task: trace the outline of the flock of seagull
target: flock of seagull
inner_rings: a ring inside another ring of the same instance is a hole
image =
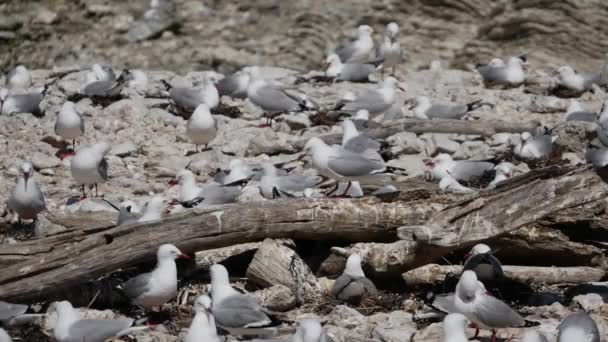
[[[304,145],[302,156],[308,157],[317,174],[296,174],[270,164],[253,165],[236,158],[230,164],[230,170],[218,173],[210,184],[197,185],[195,176],[188,168],[178,172],[173,182],[180,187],[179,198],[170,202],[161,195],[150,199],[140,213],[135,203],[124,203],[119,209],[118,224],[153,221],[162,218],[168,207],[192,207],[235,202],[244,184],[253,179],[259,181],[260,192],[265,198],[335,196],[340,182],[349,183],[342,195],[363,193],[360,183],[383,174],[404,172],[387,165],[380,152],[381,143],[359,131],[361,123],[384,113],[395,104],[397,90],[405,91],[394,75],[396,67],[405,60],[399,41],[399,26],[394,22],[387,25],[379,48],[374,50],[373,29],[366,25],[359,26],[356,39],[345,46],[334,50],[327,58],[326,75],[334,81],[365,82],[376,70],[382,70],[382,80],[379,85],[359,94],[341,99],[334,109],[351,117],[342,121],[343,138],[340,145],[330,145],[315,136]],[[206,77],[197,87],[179,87],[162,81],[174,110],[189,114],[185,132],[198,153],[200,146],[206,149],[221,128],[210,111],[219,105],[222,96],[247,99],[264,111],[268,125],[281,113],[318,111],[319,107],[313,99],[293,88],[286,87],[275,80],[265,79],[259,67],[249,66],[218,81]],[[467,261],[454,294],[448,297],[443,324],[445,342],[467,342],[466,327],[471,324],[478,329],[490,329],[495,342],[497,328],[524,327],[527,323],[518,313],[486,290],[483,272],[490,268],[493,274],[500,265],[487,245],[476,245]],[[249,329],[263,328],[277,323],[273,314],[252,298],[231,288],[227,268],[215,264],[211,269],[211,298],[204,294],[194,301],[195,315],[185,340],[213,342],[222,340],[217,333],[218,326],[236,336],[246,335]],[[88,186],[98,196],[97,185],[109,180],[107,156],[113,146],[106,142],[77,146],[77,140],[85,134],[84,118],[72,101],[66,101],[57,115],[54,132],[66,141],[71,141],[71,148],[61,152],[62,158],[71,158],[71,174],[76,184],[81,185],[83,199]],[[155,308],[175,298],[177,290],[177,272],[175,259],[189,257],[172,244],[158,247],[156,268],[127,281],[120,288],[136,306],[146,309]],[[512,176],[514,165],[506,161],[496,165],[492,162],[455,160],[448,154],[440,154],[427,160],[429,176],[438,182],[444,192],[471,192],[476,190],[464,185],[488,172],[496,175],[488,186],[492,187]],[[53,336],[60,342],[100,342],[110,337],[127,335],[136,328],[132,319],[83,319],[68,301],[54,303],[58,316]],[[40,113],[40,103],[49,88],[29,92],[32,83],[29,71],[24,66],[18,66],[6,75],[6,87],[0,89],[0,114]],[[95,100],[119,98],[124,87],[146,86],[147,80],[144,72],[125,70],[117,77],[112,68],[95,64],[86,75],[80,94]],[[44,194],[35,182],[32,163],[23,162],[7,207],[22,220],[33,220],[46,209]],[[374,296],[378,293],[372,281],[366,277],[361,267],[361,256],[349,255],[344,272],[335,282],[331,295],[340,301],[357,302],[365,295]],[[525,83],[528,64],[524,56],[493,60],[476,68],[487,87],[516,87]],[[422,96],[409,101],[415,116],[421,119],[459,119],[485,103],[451,104],[434,103],[427,97]],[[557,342],[587,341],[600,342],[599,330],[590,316],[582,312],[566,317],[559,327]],[[549,157],[553,150],[552,129],[537,134],[523,133],[518,141],[511,141],[514,155],[523,160],[535,160]],[[566,66],[557,70],[561,85],[575,91],[586,91],[595,86],[604,86],[607,67],[594,74],[581,74]],[[574,98],[564,120],[596,122],[601,143],[608,145],[608,104],[598,114],[586,112]],[[290,342],[318,342],[331,340],[317,319],[303,319]],[[605,147],[589,146],[586,158],[598,168],[608,165],[608,151]],[[27,306],[0,302],[0,320],[5,322],[26,312]],[[522,339],[528,342],[548,341],[545,337],[529,328]],[[335,182],[334,188],[324,193],[317,188],[329,179]],[[12,341],[0,327],[0,342]],[[379,191],[396,191],[395,187],[387,186]],[[383,76],[388,69],[392,76]]]

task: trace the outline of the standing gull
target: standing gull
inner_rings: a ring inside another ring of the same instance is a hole
[[[353,62],[364,62],[368,61],[374,48],[374,43],[372,37],[373,29],[367,25],[360,25],[357,30],[358,38],[347,45],[339,48],[334,51],[340,58],[341,61],[346,63]]]
[[[369,82],[369,77],[376,69],[380,63],[378,62],[354,63],[342,63],[338,55],[334,54],[330,54],[327,58],[328,67],[326,70],[326,76],[333,78],[338,81],[361,82]]]
[[[500,65],[500,63],[496,63],[494,65],[481,66],[477,66],[477,70],[481,75],[486,86],[498,85],[511,86],[518,86],[525,82],[525,72],[527,69],[527,63],[519,57],[511,57],[505,65]]]
[[[454,299],[454,307],[456,311],[466,316],[477,328],[475,336],[476,338],[480,328],[492,330],[492,341],[496,342],[496,329],[511,327],[519,327],[524,326],[525,320],[505,303],[488,294],[482,283],[478,281],[476,274],[470,270],[466,270],[462,274],[460,279],[456,287],[456,291]]]
[[[520,141],[515,144],[513,148],[514,153],[517,157],[528,160],[533,159],[540,159],[549,157],[553,151],[553,137],[548,134],[542,134],[533,136],[528,132],[522,132]]]
[[[384,72],[384,68],[391,68],[391,76],[395,76],[395,70],[396,66],[402,62],[403,58],[399,40],[399,36],[400,30],[398,24],[393,21],[386,26],[383,37],[382,42],[377,52],[378,57],[383,61],[383,74]]]
[[[481,105],[481,100],[477,100],[469,103],[460,105],[456,104],[431,104],[430,99],[426,96],[419,96],[415,98],[413,105],[409,108],[414,110],[414,114],[417,118],[424,119],[431,119],[435,118],[440,119],[459,119],[471,111],[477,108]]]
[[[337,278],[330,292],[331,295],[341,301],[357,304],[359,303],[364,295],[375,296],[377,295],[377,290],[372,281],[365,276],[361,266],[361,256],[358,254],[353,254],[348,257],[344,271],[341,276]]]
[[[29,71],[26,67],[22,65],[18,65],[13,69],[8,72],[6,79],[6,84],[9,89],[13,90],[22,91],[26,91],[31,87],[32,83],[31,75]]]
[[[151,272],[141,274],[127,281],[119,287],[124,290],[128,297],[132,299],[133,304],[146,308],[150,308],[162,305],[175,297],[177,293],[177,268],[175,262],[176,258],[191,259],[188,255],[184,254],[176,247],[170,244],[164,244],[159,247],[157,253],[157,261],[156,268]]]
[[[11,193],[11,195],[8,201],[8,208],[18,214],[20,222],[23,219],[29,220],[30,219],[36,220],[38,214],[46,209],[46,205],[44,196],[33,178],[34,169],[30,162],[24,162],[20,167],[20,174],[18,175],[16,184]]]
[[[474,271],[478,279],[486,286],[493,285],[502,280],[503,276],[503,271],[501,263],[494,255],[490,247],[484,244],[476,244],[465,256],[465,261],[463,270],[470,270]]]
[[[451,313],[444,317],[443,324],[443,342],[468,342],[469,340],[466,335],[465,330],[469,323],[468,319],[463,315],[459,313]]]
[[[54,335],[58,342],[103,342],[110,338],[118,335],[131,327],[133,323],[133,319],[128,318],[118,319],[82,319],[79,314],[68,301],[56,302],[57,319],[54,331]]]
[[[58,115],[57,116],[54,128],[55,133],[65,139],[72,139],[72,148],[75,152],[76,137],[77,138],[83,135],[85,130],[84,120],[82,114],[76,108],[75,104],[70,101],[66,101],[63,105]]]
[[[206,295],[202,295],[197,297],[194,303],[194,307],[195,316],[191,323],[186,336],[184,342],[219,342],[221,341],[217,334],[217,330],[214,317],[212,311],[212,300]]]
[[[396,97],[396,87],[405,92],[403,88],[398,85],[398,81],[393,77],[389,76],[383,82],[380,88],[376,89],[371,89],[358,96],[353,101],[341,101],[334,109],[341,111],[355,113],[363,109],[368,111],[371,116],[376,116],[385,112],[393,105]]]
[[[557,342],[572,342],[576,341],[593,342],[600,342],[600,334],[596,323],[586,312],[579,312],[567,316],[560,324],[558,328],[558,333]]]
[[[226,329],[235,328],[256,328],[268,326],[273,322],[269,315],[269,311],[264,308],[254,299],[239,292],[232,288],[229,282],[229,277],[228,272],[224,266],[217,264],[210,267],[211,281],[211,293],[213,300],[212,311],[219,326]]]
[[[249,67],[246,67],[241,70],[231,75],[229,75],[218,81],[216,85],[218,92],[220,96],[228,96],[234,98],[244,99],[247,98],[247,89],[250,82],[251,77],[248,71]]]
[[[71,161],[71,174],[78,184],[82,186],[83,197],[86,197],[85,187],[86,185],[95,187],[95,195],[98,196],[97,183],[106,181],[109,179],[108,172],[109,165],[105,157],[111,149],[110,145],[104,142],[88,145],[84,145],[80,147]]]
[[[571,99],[568,107],[567,112],[564,118],[564,121],[578,121],[593,122],[597,120],[597,116],[594,112],[590,112],[583,109],[579,101],[575,99]]]
[[[219,94],[217,89],[210,77],[204,77],[202,83],[196,87],[192,88],[186,87],[174,87],[165,80],[161,81],[169,93],[169,95],[174,104],[182,111],[189,113],[195,110],[199,105],[205,103],[211,110],[219,105]]]
[[[208,143],[214,139],[217,133],[217,123],[211,114],[210,109],[204,102],[203,104],[198,105],[193,113],[188,120],[186,128],[186,133],[191,142],[195,145],[196,152],[198,152],[198,146],[203,145],[207,148]]]

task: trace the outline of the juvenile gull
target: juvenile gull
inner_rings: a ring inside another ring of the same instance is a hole
[[[6,78],[6,83],[7,87],[11,90],[23,91],[27,91],[31,87],[32,83],[31,75],[29,71],[26,67],[22,65],[18,65],[13,69],[8,72]]]
[[[425,161],[425,164],[430,168],[432,177],[434,179],[440,180],[447,176],[451,176],[458,181],[470,182],[480,177],[494,167],[493,163],[481,161],[468,161],[464,160],[456,161],[448,154],[442,153],[431,159]]]
[[[519,327],[524,326],[525,322],[523,318],[506,304],[487,293],[485,288],[482,283],[478,281],[476,274],[472,270],[467,270],[462,273],[460,280],[457,285],[454,300],[454,307],[456,311],[466,316],[477,328],[475,336],[476,338],[480,329],[490,329],[492,332],[492,341],[496,342],[496,329],[511,327]]]
[[[493,188],[497,186],[497,184],[503,181],[512,177],[513,175],[513,171],[515,166],[511,163],[507,162],[501,162],[501,163],[495,166],[494,169],[496,173],[494,179],[490,182],[489,187],[489,188]]]
[[[369,25],[360,25],[357,30],[358,38],[347,45],[339,48],[334,51],[339,57],[342,62],[365,62],[369,60],[374,48],[374,43],[372,38],[373,30]]]
[[[542,134],[533,136],[528,132],[522,132],[520,141],[514,146],[513,150],[516,156],[523,159],[540,159],[549,157],[553,151],[553,139],[551,135],[547,134]]]
[[[28,307],[27,305],[15,304],[10,303],[2,301],[0,301],[0,322],[6,322],[15,317],[23,314],[27,311]]]
[[[327,58],[328,67],[326,70],[326,76],[333,78],[338,81],[361,82],[369,82],[369,77],[376,69],[381,62],[350,63],[342,63],[338,55],[334,54],[330,54]]]
[[[213,301],[212,309],[217,325],[223,328],[230,330],[230,328],[255,328],[264,327],[273,323],[268,311],[259,304],[256,300],[237,291],[231,287],[227,270],[224,266],[217,264],[210,267],[211,281],[211,293]]]
[[[463,315],[459,313],[451,313],[444,317],[443,324],[443,342],[468,342],[469,340],[466,335],[465,330],[469,323],[469,320]]]
[[[246,67],[241,70],[233,74],[229,75],[218,81],[216,85],[218,92],[220,96],[228,96],[234,98],[244,99],[247,98],[247,89],[250,82],[251,77],[248,71],[249,67]]]
[[[9,209],[17,213],[20,221],[23,219],[29,220],[30,219],[36,220],[38,214],[46,209],[45,199],[43,194],[33,178],[34,170],[32,164],[29,162],[24,162],[20,167],[19,171],[20,173],[17,178],[16,184],[12,191],[7,205]]]
[[[419,96],[414,99],[414,104],[409,108],[414,110],[414,114],[417,118],[424,119],[431,119],[435,118],[442,119],[459,119],[471,111],[477,108],[481,105],[481,100],[477,100],[469,103],[460,105],[458,104],[431,104],[430,99],[426,96]]]
[[[596,323],[586,312],[579,312],[578,313],[574,313],[566,317],[560,324],[558,328],[558,333],[557,342],[570,342],[575,341],[596,342],[600,342],[600,334]]]
[[[584,110],[578,100],[574,99],[571,99],[568,107],[567,112],[564,118],[564,121],[579,121],[592,122],[596,121],[597,117],[595,113]]]
[[[166,207],[167,202],[163,196],[155,196],[150,199],[146,204],[143,210],[143,214],[135,221],[140,223],[145,222],[156,221],[161,219]]]
[[[211,114],[210,109],[204,102],[203,104],[198,105],[193,113],[188,120],[186,128],[186,133],[191,142],[195,145],[196,152],[198,152],[198,146],[203,145],[207,148],[208,143],[214,139],[217,133],[217,123]]]
[[[494,255],[490,247],[484,244],[477,244],[472,248],[470,252],[465,255],[465,259],[463,270],[470,270],[474,271],[479,281],[481,281],[485,286],[494,285],[503,279],[503,271],[501,263]]]
[[[593,84],[598,84],[599,86],[601,75],[598,73],[578,73],[570,66],[561,66],[556,72],[558,76],[559,84],[565,88],[579,92],[582,92],[590,89]]]
[[[307,188],[313,188],[322,181],[321,177],[315,176],[310,176],[298,174],[293,174],[279,175],[277,172],[277,168],[270,164],[264,164],[263,167],[264,172],[259,184],[260,192],[266,199],[273,199],[278,191],[279,195],[284,194],[288,197],[296,196],[300,197]]]
[[[103,182],[109,180],[108,171],[109,166],[105,157],[111,149],[110,145],[104,142],[88,145],[82,145],[77,151],[71,161],[71,174],[78,184],[82,186],[83,197],[86,197],[85,188],[86,185],[95,187],[95,195],[98,196],[97,183]]]
[[[79,314],[68,301],[56,302],[57,320],[54,330],[54,335],[58,342],[104,342],[109,338],[114,337],[131,327],[133,323],[133,319],[128,318],[118,319],[82,319]]]
[[[105,98],[111,98],[119,96],[122,90],[128,83],[133,77],[129,70],[124,69],[118,78],[114,80],[101,80],[92,82],[86,85],[82,90],[82,94],[88,97]]]
[[[361,256],[358,254],[353,254],[348,257],[344,271],[341,276],[337,278],[330,292],[331,296],[341,301],[357,304],[359,303],[364,295],[375,296],[377,295],[377,290],[372,281],[365,276],[361,266]]]
[[[169,93],[169,95],[174,104],[181,110],[185,112],[192,112],[201,104],[205,104],[212,109],[218,106],[219,102],[219,94],[217,89],[210,77],[204,77],[202,83],[196,87],[192,88],[186,87],[174,87],[165,80],[161,81]]]
[[[398,85],[398,81],[393,77],[389,76],[383,82],[380,88],[376,89],[371,89],[361,94],[351,101],[341,101],[336,105],[335,110],[339,110],[339,111],[355,113],[363,109],[368,111],[371,116],[376,116],[385,112],[393,105],[396,97],[396,88],[406,91]]]
[[[173,185],[179,184],[179,203],[186,203],[194,201],[201,205],[208,205],[232,203],[235,202],[241,191],[241,187],[236,185],[232,186],[225,186],[214,184],[205,184],[201,186],[197,186],[194,174],[189,170],[185,169],[178,172],[175,179],[170,183]]]
[[[76,108],[75,103],[67,100],[63,105],[58,115],[57,116],[54,128],[55,133],[64,139],[72,140],[72,147],[75,152],[76,137],[77,138],[83,135],[85,130],[84,120],[82,114]]]
[[[4,329],[0,328],[0,342],[12,342],[12,340],[10,336],[8,334]]]
[[[197,297],[194,303],[193,310],[194,308],[195,316],[191,323],[186,336],[184,342],[219,342],[221,341],[217,334],[217,330],[214,317],[212,311],[212,300],[206,295],[202,295]]]
[[[542,334],[535,330],[531,329],[525,332],[522,337],[522,342],[549,342],[547,338]]]
[[[146,308],[150,308],[162,305],[175,297],[177,293],[177,268],[175,262],[176,258],[191,259],[188,255],[184,254],[176,247],[170,244],[164,244],[159,247],[157,253],[157,261],[156,268],[151,272],[142,274],[130,279],[120,286],[128,297],[132,299],[133,304]]]
[[[519,57],[511,57],[505,65],[500,65],[500,62],[495,61],[493,65],[477,66],[477,70],[481,75],[486,86],[499,85],[514,86],[518,86],[525,82],[525,70],[527,70],[527,63]]]
[[[403,58],[403,54],[400,47],[399,36],[400,30],[398,24],[393,21],[386,26],[381,43],[377,52],[378,58],[382,60],[383,68],[391,68],[391,75],[394,76],[396,66],[402,62]]]

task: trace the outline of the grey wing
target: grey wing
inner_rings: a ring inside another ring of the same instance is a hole
[[[437,104],[431,106],[426,113],[427,117],[432,118],[453,118],[457,119],[463,117],[467,112],[467,105],[449,105]]]
[[[337,54],[342,62],[346,62],[352,57],[356,50],[354,43],[355,42],[352,42],[347,45],[336,49],[335,51],[334,49],[334,53]]]
[[[337,278],[331,290],[330,291],[331,296],[335,297],[337,298],[340,293],[353,281],[353,278],[346,274],[342,274],[341,276]]]
[[[314,187],[316,185],[320,182],[319,178],[315,176],[310,176],[294,174],[291,174],[275,178],[275,185],[280,189],[286,191],[302,191],[308,188]]]
[[[454,293],[451,293],[447,294],[442,294],[435,296],[434,301],[433,299],[432,306],[435,308],[441,311],[446,313],[450,313],[457,312],[457,311],[454,305]]]
[[[242,327],[248,325],[258,326],[259,325],[266,325],[272,322],[271,321],[267,314],[267,310],[257,303],[254,299],[244,295],[234,295],[224,299],[217,304],[213,306],[213,313],[217,322],[222,326],[229,327]]]
[[[40,109],[39,105],[42,100],[42,93],[30,93],[28,94],[21,94],[12,96],[14,102],[16,107],[18,108],[18,112],[27,113],[39,113]]]
[[[3,321],[8,320],[14,317],[22,314],[26,312],[29,306],[25,305],[8,303],[9,302],[0,301],[0,321]]]
[[[568,113],[566,116],[566,121],[580,121],[591,122],[595,122],[597,118],[597,116],[595,113],[583,111],[578,111],[580,112],[576,112]]]
[[[96,81],[86,85],[84,89],[83,90],[83,94],[87,96],[106,96],[108,91],[113,87],[114,83],[115,82],[109,81]]]
[[[329,158],[328,165],[331,170],[340,175],[346,177],[360,177],[372,174],[372,173],[381,171],[385,168],[383,164],[377,161],[373,161],[355,153],[343,153],[339,156]]]
[[[457,162],[451,171],[453,177],[460,181],[470,181],[474,179],[483,175],[487,171],[492,170],[495,165],[489,162],[465,161]]]
[[[586,160],[591,163],[592,163],[594,167],[598,168],[605,167],[608,163],[608,149],[602,148],[588,148],[588,149],[586,153]]]
[[[224,204],[231,203],[235,202],[237,198],[241,191],[241,186],[224,186],[210,185],[208,186],[203,186],[202,188],[201,195],[204,199],[202,203],[206,205],[219,204]]]
[[[216,85],[218,92],[220,96],[225,95],[231,96],[229,95],[231,95],[238,90],[239,84],[238,79],[239,81],[239,77],[236,73],[231,75],[227,76],[219,81]]]
[[[383,101],[382,95],[378,92],[374,90],[371,90],[366,92],[359,97],[343,106],[342,110],[347,111],[357,111],[362,109],[366,109],[372,114],[380,113],[386,110],[390,107],[390,104]]]
[[[266,85],[258,89],[252,100],[259,106],[265,110],[271,112],[280,112],[295,111],[300,109],[300,102],[292,96],[286,93],[283,89],[270,85]]]
[[[551,136],[547,135],[540,135],[534,137],[530,143],[533,148],[536,157],[542,157],[547,156],[551,154],[553,150],[553,145]]]
[[[474,312],[475,315],[480,322],[489,327],[496,328],[515,327],[522,326],[526,323],[523,318],[506,304],[490,295],[482,294],[480,299],[476,301]]]
[[[381,147],[380,143],[374,139],[366,135],[360,134],[348,140],[343,148],[346,150],[358,153],[361,153],[367,150],[379,151]]]
[[[37,202],[36,204],[41,208],[47,209],[46,208],[46,203],[45,198],[43,194],[38,185],[36,185],[35,188],[35,190]]]
[[[378,292],[376,287],[375,286],[375,285],[369,278],[365,277],[357,280],[362,284],[366,291],[369,295],[373,296],[377,295]]]
[[[338,80],[358,82],[356,81],[366,81],[369,79],[369,75],[376,69],[372,64],[352,63],[345,63],[340,74],[337,78]]]
[[[172,88],[169,93],[172,99],[178,106],[189,109],[193,109],[202,103],[203,103],[203,99],[201,98],[200,93],[197,89],[185,88]]]
[[[601,73],[584,73],[583,75],[582,73],[583,81],[583,86],[586,90],[587,89],[591,88],[592,85],[595,84],[599,86],[601,83]]]
[[[107,159],[103,158],[102,158],[100,162],[98,167],[98,171],[103,180],[106,180],[106,182],[109,178],[108,174],[109,166]]]
[[[122,288],[125,292],[130,298],[136,298],[143,294],[149,290],[149,284],[151,276],[151,273],[144,273],[130,279],[123,284],[122,283]]]
[[[477,69],[481,75],[485,82],[494,83],[504,83],[506,80],[506,67],[495,67],[487,66],[485,67],[481,67]]]
[[[608,127],[604,127],[606,126],[600,122],[597,123],[596,131],[598,138],[602,144],[606,147],[608,147]]]
[[[83,319],[85,320],[80,320],[72,324],[69,330],[69,342],[103,342],[107,339],[132,326],[133,320],[129,319],[106,320],[100,319]]]

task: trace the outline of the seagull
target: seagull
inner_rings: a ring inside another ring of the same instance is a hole
[[[20,94],[13,94],[4,89],[2,96],[3,100],[2,105],[2,110],[0,114],[6,114],[8,115],[16,113],[30,113],[34,115],[42,115],[40,104],[47,93],[48,85],[45,85],[44,87],[33,92]]]
[[[455,178],[448,174],[448,175],[440,179],[439,186],[444,194],[449,193],[472,193],[476,191],[471,188],[467,187],[459,183]]]
[[[300,321],[297,329],[295,334],[291,338],[290,342],[329,342],[333,341],[326,333],[320,323],[314,319],[308,318]]]
[[[345,46],[339,48],[334,51],[340,58],[341,61],[346,63],[355,62],[366,62],[369,58],[374,48],[374,44],[372,36],[373,30],[369,25],[360,25],[357,30],[358,38]]]
[[[368,111],[370,115],[375,116],[383,113],[389,109],[394,103],[396,95],[396,88],[405,91],[394,77],[389,76],[384,79],[380,88],[376,89],[371,89],[358,96],[353,101],[341,101],[336,105],[335,110],[346,112],[355,113],[363,109]]]
[[[0,328],[0,342],[12,342],[12,340],[10,336],[8,334],[4,329]]]
[[[220,96],[228,96],[234,98],[244,99],[247,98],[247,89],[250,82],[251,77],[249,73],[248,74],[249,67],[246,67],[241,70],[231,75],[225,77],[219,81],[216,85],[218,92]]]
[[[116,80],[116,75],[111,66],[107,65],[103,65],[96,63],[91,66],[91,72],[94,74],[97,81],[104,81],[111,82]]]
[[[358,153],[363,153],[367,151],[371,151],[373,153],[377,153],[381,148],[381,144],[377,141],[371,137],[360,133],[357,129],[353,121],[349,119],[345,119],[341,124],[343,135],[342,137],[341,146],[346,150]],[[378,154],[376,158],[381,158]]]
[[[20,173],[17,179],[16,184],[12,191],[7,205],[9,209],[17,213],[19,217],[19,222],[23,219],[29,220],[30,219],[36,220],[38,214],[46,209],[45,197],[36,183],[33,177],[34,170],[32,164],[29,162],[24,162],[20,167]]]
[[[587,162],[591,163],[596,169],[600,169],[606,167],[608,164],[608,148],[597,147],[589,143],[587,146],[586,154],[585,155]]]
[[[185,338],[184,342],[219,342],[221,341],[217,334],[217,330],[214,317],[212,311],[212,300],[206,295],[202,295],[197,297],[194,303],[195,316],[192,321]]]
[[[523,159],[540,159],[549,157],[553,151],[553,137],[548,134],[544,134],[533,136],[528,132],[523,132],[521,135],[521,139],[518,143],[514,145],[513,151],[516,156]]]
[[[591,88],[594,83],[599,85],[601,76],[599,73],[578,73],[570,66],[566,65],[559,68],[556,72],[558,76],[558,80],[560,85],[568,89],[573,90],[579,92],[583,92]]]
[[[524,342],[549,342],[547,338],[542,334],[535,330],[530,329],[525,332],[522,337],[521,341]]]
[[[176,246],[169,244],[164,244],[159,247],[157,253],[157,261],[156,268],[151,272],[141,274],[123,283],[120,287],[125,293],[132,300],[133,304],[146,308],[152,308],[163,304],[176,297],[177,291],[177,268],[174,260],[178,258],[185,259],[190,259],[189,255],[183,254]]]
[[[454,307],[456,311],[466,316],[477,328],[474,338],[478,337],[479,328],[488,329],[492,330],[492,342],[496,342],[496,329],[501,328],[524,326],[525,320],[505,303],[488,294],[483,284],[479,282],[475,273],[470,270],[466,270],[462,274],[460,279],[456,287],[456,294],[454,298]]]
[[[568,107],[567,112],[564,118],[564,121],[577,121],[594,122],[598,119],[596,113],[587,111],[583,109],[580,103],[575,99],[571,99]]]
[[[495,283],[501,281],[503,277],[503,271],[501,263],[493,254],[493,252],[489,246],[481,243],[474,246],[465,256],[465,260],[463,270],[470,270],[474,271],[478,279],[487,286],[491,283]]]
[[[431,104],[430,99],[426,96],[419,96],[415,98],[413,105],[409,109],[413,109],[415,117],[422,119],[459,119],[473,110],[481,106],[481,100],[477,100],[463,105],[455,104]]]
[[[70,302],[66,301],[56,302],[57,319],[54,331],[54,336],[58,342],[78,342],[82,341],[91,342],[103,342],[110,338],[118,335],[128,329],[133,325],[134,320],[129,318],[115,319],[82,319],[78,311],[74,309]]]
[[[254,299],[237,291],[230,286],[228,272],[224,266],[216,264],[210,267],[211,281],[211,295],[213,299],[212,309],[217,325],[225,329],[230,330],[230,328],[256,328],[268,326],[273,322],[269,311],[264,308]]]
[[[125,68],[117,79],[113,80],[101,80],[92,82],[86,85],[82,90],[82,94],[88,97],[103,98],[110,98],[119,96],[122,90],[133,78],[133,77],[130,71]]]
[[[183,204],[190,202],[196,202],[196,204],[207,205],[221,204],[234,203],[241,191],[241,187],[237,185],[230,186],[228,185],[224,186],[215,184],[205,184],[201,186],[197,185],[194,175],[190,170],[184,169],[178,172],[175,179],[170,182],[171,185],[179,185],[179,202]]]
[[[138,222],[138,220],[142,215],[136,207],[135,203],[129,200],[122,202],[119,207],[115,205],[110,201],[102,199],[111,206],[118,211],[118,216],[116,224],[118,226],[124,225],[132,223]]]
[[[586,312],[579,312],[578,313],[574,313],[566,317],[560,324],[558,328],[558,333],[557,342],[585,341],[586,342],[600,342],[600,334],[596,323]]]
[[[443,342],[468,342],[469,340],[465,333],[465,330],[469,323],[469,320],[463,315],[459,313],[451,313],[446,315],[443,321]]]
[[[383,37],[382,42],[377,52],[377,56],[383,61],[383,68],[391,68],[391,75],[395,76],[395,67],[403,61],[403,54],[400,47],[399,36],[400,30],[398,24],[393,21],[386,26]]]
[[[27,305],[15,304],[10,303],[2,301],[0,301],[0,322],[6,322],[10,320],[14,317],[19,316],[23,314],[27,311],[28,307]]]
[[[321,176],[310,176],[298,174],[294,174],[278,175],[276,166],[269,164],[264,164],[263,167],[264,172],[259,184],[260,193],[267,199],[273,199],[278,191],[279,195],[284,194],[288,197],[301,196],[306,188],[313,188],[322,182]]]
[[[215,138],[218,129],[216,121],[211,114],[210,109],[205,103],[202,103],[197,106],[193,113],[188,120],[186,128],[186,133],[191,142],[195,144],[195,149],[198,153],[198,145],[204,145],[206,149],[209,142]]]
[[[294,89],[287,88],[274,81],[270,81],[259,77],[259,67],[250,67],[247,71],[251,78],[247,91],[248,99],[255,105],[261,108],[265,113],[267,120],[266,125],[270,125],[273,117],[281,113],[295,112],[299,112],[316,109],[317,105],[309,99],[306,95],[295,92]]]
[[[352,254],[347,258],[346,266],[341,276],[337,278],[330,292],[331,296],[341,301],[355,304],[359,303],[364,295],[375,296],[377,295],[377,290],[372,281],[365,276],[361,266],[361,256],[358,254]]]
[[[241,159],[235,158],[230,160],[228,167],[229,171],[219,183],[223,185],[228,185],[248,179],[257,174],[258,174],[254,168],[247,164]]]
[[[146,204],[144,208],[143,213],[140,217],[135,220],[139,223],[146,222],[162,220],[161,219],[167,203],[163,196],[155,196],[150,199]]]
[[[512,177],[513,175],[513,171],[515,166],[511,163],[507,162],[501,162],[501,163],[495,166],[494,169],[496,173],[494,179],[490,182],[489,187],[490,188],[494,188],[498,185],[497,184],[503,181]]]
[[[499,85],[514,86],[518,86],[525,82],[525,72],[527,69],[528,65],[521,57],[511,57],[505,65],[500,65],[500,62],[495,61],[494,65],[480,66],[476,66],[476,70],[480,73],[486,86]]]
[[[219,104],[219,99],[220,101],[218,90],[210,77],[204,77],[202,83],[198,86],[193,88],[185,87],[174,87],[165,80],[161,81],[169,93],[169,95],[174,104],[182,111],[187,112],[192,112],[201,104],[206,104],[211,109],[216,108]]]
[[[85,130],[84,120],[82,114],[77,109],[74,102],[66,101],[63,105],[58,115],[57,116],[54,128],[55,133],[65,139],[72,139],[72,147],[75,152],[76,139],[84,134]]]
[[[30,72],[24,65],[19,65],[10,71],[9,71],[6,77],[6,83],[7,87],[11,90],[24,91],[28,90],[32,86],[32,81]]]
[[[330,54],[327,58],[327,63],[326,76],[334,79],[337,81],[360,82],[369,82],[369,77],[381,63],[381,60],[377,61],[360,63],[342,63],[338,55],[336,54]]]
[[[426,160],[425,164],[430,168],[431,172],[432,178],[440,180],[449,175],[458,181],[470,182],[480,177],[485,173],[494,168],[494,164],[482,161],[456,161],[448,154],[442,153],[431,159]]]
[[[108,172],[109,165],[105,157],[111,149],[111,146],[105,142],[88,145],[82,145],[77,151],[71,161],[71,174],[78,184],[82,185],[83,198],[86,198],[85,185],[94,186],[95,188],[95,196],[98,196],[97,183],[106,181],[109,179]]]

